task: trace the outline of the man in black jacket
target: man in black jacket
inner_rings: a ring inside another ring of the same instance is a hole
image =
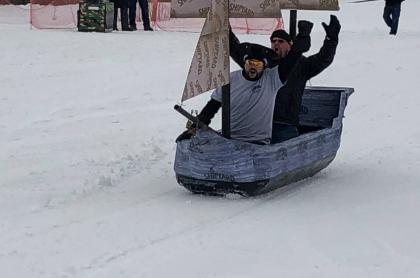
[[[389,34],[394,35],[398,34],[397,33],[401,8],[401,2],[405,0],[385,0],[385,6],[383,14],[383,18],[385,22],[391,29]]]
[[[133,31],[129,28],[128,21],[128,0],[112,0],[110,1],[114,3],[114,17],[113,21],[114,23],[113,30],[118,30],[117,25],[118,13],[118,9],[120,9],[121,25],[122,32],[123,31]]]
[[[299,112],[306,83],[309,79],[321,72],[332,63],[338,43],[338,36],[341,26],[337,18],[333,15],[330,15],[330,25],[323,23],[322,24],[326,32],[326,37],[323,45],[317,54],[307,57],[301,54],[310,48],[310,34],[313,24],[307,21],[300,21],[298,25],[299,32],[293,44],[289,41],[290,47],[290,51],[280,51],[273,42],[276,37],[274,33],[279,31],[274,31],[271,37],[272,47],[277,53],[277,57],[267,57],[269,62],[268,66],[278,65],[281,81],[286,84],[277,92],[273,117],[273,122],[272,143],[278,143],[290,139],[299,135],[298,129],[299,121]],[[237,43],[240,41],[232,39],[231,34],[230,45],[231,56],[242,68],[242,65],[235,56],[248,46],[246,43]],[[277,33],[283,37],[279,38],[288,41],[284,33]]]
[[[147,31],[153,31],[153,27],[152,29],[150,25],[149,10],[149,4],[147,0],[138,0],[141,11],[142,18],[144,30]],[[137,30],[136,21],[136,16],[137,0],[128,0],[128,12],[129,19],[130,29],[135,30]]]

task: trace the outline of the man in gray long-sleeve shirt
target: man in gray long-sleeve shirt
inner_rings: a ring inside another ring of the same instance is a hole
[[[232,72],[230,75],[230,95],[231,117],[231,138],[257,144],[269,144],[271,139],[274,105],[277,91],[283,84],[279,76],[280,74],[277,66],[273,68],[267,68],[267,55],[274,50],[255,44],[249,44],[244,56],[243,54],[244,69]],[[210,100],[197,117],[203,123],[208,125],[221,106],[222,98],[222,88],[218,87],[212,94]],[[194,134],[194,130],[187,130],[178,137],[177,141],[188,139]]]

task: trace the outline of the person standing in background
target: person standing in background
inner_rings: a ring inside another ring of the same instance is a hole
[[[153,31],[153,30],[150,25],[149,12],[148,0],[138,0],[139,2],[140,7],[142,16],[144,30],[147,31]],[[133,30],[137,30],[136,21],[136,8],[137,0],[128,0],[129,2],[129,19],[130,29]]]
[[[391,29],[389,34],[394,35],[398,34],[397,33],[398,27],[401,8],[401,2],[405,0],[385,0],[385,6],[383,16],[383,18],[388,27],[392,28]]]
[[[122,31],[131,31],[131,30],[128,25],[128,0],[112,0],[110,1],[114,3],[114,23],[113,30],[118,30],[117,25],[118,13],[118,9],[120,9],[121,27]]]

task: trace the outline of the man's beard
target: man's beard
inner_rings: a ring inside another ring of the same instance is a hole
[[[252,69],[247,72],[245,72],[247,76],[247,78],[254,80],[256,80],[260,78],[262,74],[263,71],[259,72],[257,70],[253,69]]]

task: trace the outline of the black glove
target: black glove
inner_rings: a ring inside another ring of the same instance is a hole
[[[311,38],[308,34],[308,36],[303,36],[300,34],[298,34],[293,43],[292,48],[291,46],[291,51],[295,53],[302,53],[306,52],[310,49],[311,45]]]
[[[338,41],[338,35],[340,31],[341,27],[341,26],[336,16],[332,15],[330,15],[330,22],[328,26],[326,23],[322,22],[322,26],[324,27],[326,34],[327,38],[331,40]]]
[[[194,134],[195,136],[196,128],[196,124],[189,120],[188,120],[186,124],[186,126],[187,130],[186,130],[182,133],[176,138],[176,142],[178,142],[184,140],[190,139]]]
[[[190,139],[195,133],[195,129],[189,129],[187,130],[186,130],[177,137],[175,142],[178,142],[184,140]]]
[[[307,36],[309,36],[311,32],[313,27],[313,23],[309,21],[304,20],[300,20],[298,23],[298,35]]]
[[[302,20],[298,22],[298,33],[295,39],[294,39],[291,51],[295,53],[299,53],[301,54],[308,51],[310,49],[311,45],[311,41],[310,34],[312,30],[313,24],[312,22]]]

